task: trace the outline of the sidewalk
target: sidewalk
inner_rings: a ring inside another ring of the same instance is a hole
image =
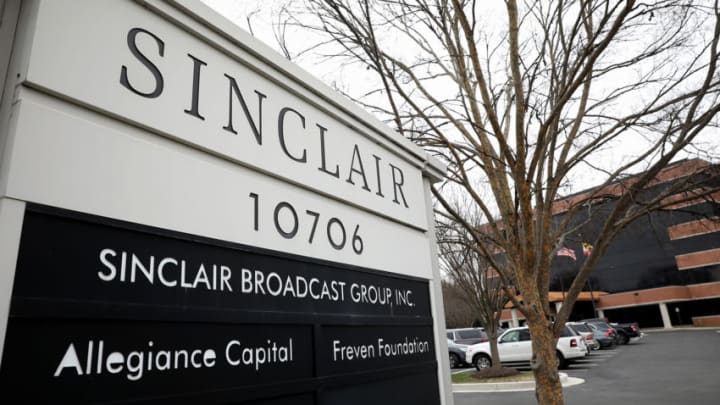
[[[643,328],[640,330],[644,333],[660,333],[664,332],[685,331],[709,331],[716,330],[720,331],[720,327],[714,326],[697,327],[690,325],[682,325],[677,327],[667,328]]]

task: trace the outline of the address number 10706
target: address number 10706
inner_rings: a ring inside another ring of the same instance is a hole
[[[286,201],[280,201],[272,207],[272,216],[275,229],[281,236],[287,239],[295,239],[302,230],[307,229],[306,236],[309,244],[315,243],[318,231],[325,236],[328,242],[334,249],[339,250],[350,248],[358,255],[363,254],[364,244],[359,232],[359,224],[355,225],[352,234],[348,234],[346,226],[341,219],[334,217],[327,219],[318,212],[308,209],[302,213],[292,204]],[[261,197],[255,193],[250,193],[249,196],[253,202],[253,226],[255,231],[259,231],[261,226]]]

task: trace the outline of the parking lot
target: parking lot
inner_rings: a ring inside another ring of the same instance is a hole
[[[585,383],[564,389],[566,404],[597,404],[606,405],[615,401],[634,401],[651,404],[674,404],[685,403],[713,405],[719,403],[720,393],[720,330],[683,330],[677,331],[648,333],[644,339],[631,344],[592,352],[589,356],[572,364],[565,372],[570,376],[584,379]],[[456,405],[499,404],[537,404],[533,391],[501,393],[455,393],[454,398]]]

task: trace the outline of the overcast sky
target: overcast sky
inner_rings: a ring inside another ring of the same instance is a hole
[[[201,0],[206,4],[245,30],[250,31],[255,37],[274,49],[279,50],[279,46],[273,31],[273,26],[277,21],[277,14],[285,0],[246,0],[242,1],[226,0]],[[359,70],[354,67],[340,66],[327,62],[320,63],[311,55],[304,55],[292,61],[332,87],[356,92],[358,88],[350,89],[351,83],[363,83],[363,75],[367,75],[367,80],[373,80],[372,73]],[[619,142],[609,146],[598,159],[608,168],[617,167],[631,156],[640,152],[645,148],[643,141],[626,136]],[[704,136],[698,140],[697,147],[687,151],[680,157],[685,158],[701,157],[720,163],[720,131],[714,128],[705,129]],[[604,174],[588,167],[576,172],[567,181],[568,186],[562,190],[565,195],[602,183],[605,179]],[[295,52],[317,41],[310,32],[296,29],[290,37],[291,50]],[[498,7],[491,7],[484,15],[486,24],[502,22],[505,16]],[[497,11],[496,18],[489,14]],[[502,1],[496,4],[503,5]]]

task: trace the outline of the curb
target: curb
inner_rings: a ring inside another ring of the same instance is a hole
[[[647,333],[662,333],[684,331],[705,331],[720,330],[720,327],[716,326],[695,327],[691,326],[677,326],[679,327],[665,328],[651,328],[643,329],[642,332]]]
[[[456,393],[468,393],[491,392],[506,392],[529,391],[535,390],[535,383],[534,379],[529,381],[495,383],[474,383],[452,384],[453,392]],[[580,378],[570,377],[565,373],[559,373],[560,380],[563,388],[584,383],[586,381]]]

